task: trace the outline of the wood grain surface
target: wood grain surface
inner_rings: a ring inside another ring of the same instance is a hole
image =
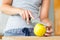
[[[19,36],[21,37],[17,36],[16,37],[14,36],[9,36],[11,37],[6,36],[1,39],[3,40],[60,40],[60,36],[56,36],[46,37],[41,37],[29,36],[30,37],[26,36]]]

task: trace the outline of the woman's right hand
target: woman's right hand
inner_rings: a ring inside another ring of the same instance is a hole
[[[27,24],[29,24],[30,20],[30,18],[34,19],[34,18],[30,10],[20,9],[19,14],[23,19],[27,21]]]
[[[31,11],[23,9],[24,8],[18,8],[12,7],[12,1],[14,0],[2,0],[2,4],[0,8],[0,10],[6,14],[10,15],[14,15],[18,13],[23,19],[27,20],[28,25],[30,20],[28,19],[30,18],[34,19],[34,17],[32,15]]]

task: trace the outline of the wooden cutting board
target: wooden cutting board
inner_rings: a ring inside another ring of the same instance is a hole
[[[5,36],[1,39],[4,40],[60,40],[60,36],[56,36],[46,37],[41,37],[29,36],[30,37],[26,36],[19,36],[21,37],[17,36],[9,36],[11,37],[7,36]]]

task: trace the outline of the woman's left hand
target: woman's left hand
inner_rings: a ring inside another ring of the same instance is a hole
[[[47,28],[47,30],[44,36],[51,36],[52,32],[52,24],[48,18],[46,18],[42,20],[42,22],[47,24],[46,30]]]

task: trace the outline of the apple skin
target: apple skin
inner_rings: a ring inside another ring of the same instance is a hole
[[[34,33],[37,37],[38,36],[42,37],[46,32],[46,28],[43,24],[37,23],[34,28]]]

